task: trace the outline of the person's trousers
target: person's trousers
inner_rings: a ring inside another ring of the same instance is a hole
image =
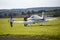
[[[13,25],[12,24],[14,23],[10,22],[10,26],[12,27]]]

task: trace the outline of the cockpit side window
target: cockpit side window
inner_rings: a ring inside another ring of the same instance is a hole
[[[31,16],[31,18],[34,18],[34,16]]]

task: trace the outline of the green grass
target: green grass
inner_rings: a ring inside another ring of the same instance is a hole
[[[24,27],[24,24],[13,24],[13,27],[11,28],[8,20],[10,19],[6,18],[0,18],[0,36],[15,36],[22,37],[26,37],[39,38],[60,38],[60,17],[58,17],[57,16],[58,20],[47,22],[42,26],[40,26],[40,25],[36,23],[36,24],[29,25],[26,27]],[[14,18],[14,20],[23,20],[23,18]]]

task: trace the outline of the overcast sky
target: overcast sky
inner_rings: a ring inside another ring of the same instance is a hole
[[[0,9],[6,9],[19,8],[26,8],[39,7],[60,7],[60,0],[0,0]]]

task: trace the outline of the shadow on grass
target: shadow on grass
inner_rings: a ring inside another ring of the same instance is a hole
[[[47,25],[30,25],[26,27],[32,26],[31,27],[43,26],[60,26],[60,24],[55,24],[49,25],[45,24]]]

